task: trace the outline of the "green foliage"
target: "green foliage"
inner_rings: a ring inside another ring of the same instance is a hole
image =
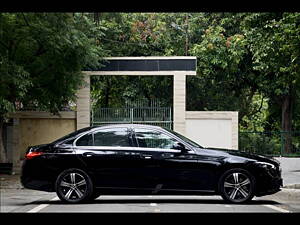
[[[241,133],[239,136],[239,149],[242,151],[258,154],[267,155],[281,155],[281,142],[280,133],[269,133],[249,132],[244,132],[246,133]]]
[[[4,55],[0,55],[0,115],[4,115],[8,112],[14,111],[16,101],[10,101],[12,97],[17,101],[25,97],[26,91],[28,87],[33,86],[29,79],[29,74],[25,71],[23,67],[17,65],[13,62],[8,60],[8,58]]]
[[[96,41],[103,35],[101,28],[96,27],[93,21],[89,20],[86,14],[56,13],[0,13],[0,24],[1,82],[1,88],[0,97],[3,104],[1,104],[1,117],[4,112],[12,111],[16,107],[21,104],[26,107],[31,106],[39,109],[53,112],[57,112],[70,101],[75,99],[75,94],[78,88],[82,83],[82,76],[81,71],[84,67],[88,68],[92,68],[98,64],[101,57],[103,55],[101,47]]]
[[[93,69],[101,63],[100,59],[105,56],[151,56],[190,55],[197,56],[197,76],[187,76],[187,110],[206,110],[239,111],[240,130],[255,130],[260,131],[281,129],[283,122],[282,115],[290,115],[294,129],[300,129],[300,108],[299,103],[300,77],[299,73],[300,57],[300,13],[285,13],[276,13],[96,13],[0,13],[0,115],[20,108],[32,106],[39,109],[56,112],[75,99],[75,94],[82,81],[81,70]],[[167,76],[157,77],[130,76],[126,77],[103,76],[92,78],[91,92],[94,107],[120,107],[134,99],[159,99],[166,105],[172,106],[173,79]],[[291,109],[282,107],[288,102]]]
[[[260,84],[263,88],[267,85],[269,85],[268,92],[279,96],[282,95],[289,94],[289,90],[299,79],[299,62],[300,46],[300,29],[299,25],[300,21],[300,13],[284,13],[281,15],[276,15],[278,14],[271,15],[266,19],[266,14],[250,15],[246,24],[250,24],[247,28],[246,34],[253,57],[254,63],[254,69],[259,70],[264,78]],[[255,25],[251,26],[254,21],[262,21],[260,26]]]
[[[135,76],[96,76],[92,77],[91,84],[91,93],[92,103],[93,107],[124,107],[128,103],[145,99],[149,102],[153,99],[159,99],[162,105],[167,106],[172,105],[172,92],[173,94],[172,77],[170,76],[161,77]]]

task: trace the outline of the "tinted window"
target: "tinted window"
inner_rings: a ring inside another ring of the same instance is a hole
[[[76,141],[76,146],[93,146],[93,140],[91,132],[90,134],[87,134],[83,136]]]
[[[135,129],[135,134],[139,147],[152,148],[170,149],[175,145],[173,144],[178,143],[178,141],[160,132],[151,130],[143,129]]]
[[[114,128],[110,129],[105,129],[98,131],[94,133],[94,145],[97,146],[117,146],[126,147],[130,146],[129,138],[127,130],[127,128]]]
[[[203,148],[203,147],[195,142],[180,134],[172,130],[168,129],[167,130],[180,138],[184,141],[193,146],[194,147]]]
[[[90,127],[85,127],[87,128],[83,128],[73,132],[63,137],[58,139],[51,143],[57,143],[66,139],[73,137],[75,138],[76,135],[82,132],[83,132],[87,131],[91,129]]]
[[[63,144],[72,145],[75,139],[75,137],[74,137],[70,139],[63,143]]]

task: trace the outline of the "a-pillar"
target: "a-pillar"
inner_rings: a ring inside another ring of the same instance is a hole
[[[77,95],[77,113],[76,128],[77,130],[85,127],[89,127],[90,125],[90,75],[85,74],[84,77],[85,84],[78,90]]]
[[[186,73],[184,72],[176,72],[173,77],[173,122],[174,128],[173,126],[174,131],[175,131],[183,135],[185,135],[186,120],[185,116],[186,104]]]

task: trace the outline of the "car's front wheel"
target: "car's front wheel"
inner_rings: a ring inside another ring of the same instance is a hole
[[[63,201],[69,203],[80,203],[88,201],[91,197],[93,193],[93,186],[92,181],[88,174],[83,171],[79,169],[68,169],[64,171],[57,177],[55,188],[56,186],[56,192],[59,198]]]
[[[219,190],[222,197],[225,201],[232,203],[244,203],[249,201],[253,198],[254,194],[255,180],[253,176],[247,171],[243,169],[230,169],[223,174],[220,179],[219,186]]]

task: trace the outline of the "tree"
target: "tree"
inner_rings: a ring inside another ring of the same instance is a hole
[[[245,127],[249,126],[250,120],[245,120],[245,116],[249,117],[258,113],[262,109],[253,102],[254,97],[258,94],[257,81],[257,74],[252,68],[252,55],[247,45],[246,39],[241,30],[235,29],[235,31],[225,29],[227,23],[232,15],[227,15],[225,22],[220,21],[213,25],[208,26],[203,33],[201,41],[194,44],[191,50],[192,54],[197,56],[198,68],[198,76],[191,79],[188,88],[188,96],[189,100],[187,107],[193,110],[228,110],[239,111],[239,115],[240,125]],[[194,98],[191,97],[193,94]]]
[[[285,152],[288,153],[291,151],[291,139],[290,134],[292,130],[293,113],[295,103],[299,94],[297,87],[299,87],[300,77],[300,25],[300,13],[265,13],[259,14],[255,13],[247,16],[244,23],[245,30],[251,51],[253,53],[254,69],[260,72],[261,80],[259,84],[260,88],[266,95],[280,106],[281,110],[281,130],[287,132],[285,148]]]
[[[0,142],[1,162],[7,161],[2,141],[3,124],[7,117],[7,114],[17,109],[28,107],[57,113],[70,101],[75,100],[75,94],[79,86],[83,84],[83,76],[81,73],[82,67],[92,67],[99,64],[99,60],[103,55],[101,47],[96,41],[103,34],[101,28],[95,26],[94,22],[88,18],[86,14],[54,13],[0,13],[0,132]]]

